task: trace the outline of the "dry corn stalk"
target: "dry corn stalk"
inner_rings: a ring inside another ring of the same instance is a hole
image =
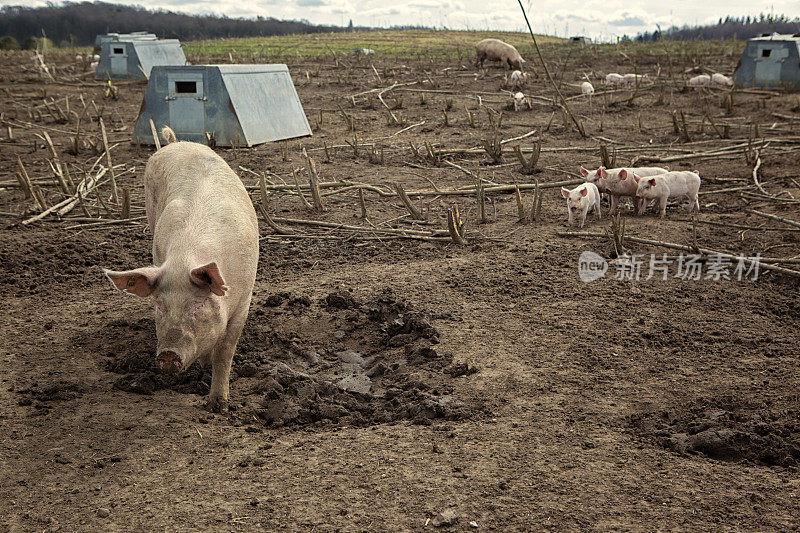
[[[398,183],[394,183],[394,187],[399,197],[411,215],[413,219],[418,220],[425,220],[425,218],[421,212],[415,207],[406,193],[403,187]]]
[[[464,237],[463,228],[463,224],[460,218],[459,210],[457,204],[454,204],[453,207],[448,210],[447,218],[448,228],[451,238],[456,244],[464,245],[467,243]]]
[[[536,221],[540,220],[541,214],[541,207],[543,194],[540,185],[538,178],[535,182],[533,202],[531,207],[530,220],[532,221]]]
[[[515,183],[515,196],[517,204],[519,222],[524,224],[528,222],[528,216],[526,212],[519,187]]]

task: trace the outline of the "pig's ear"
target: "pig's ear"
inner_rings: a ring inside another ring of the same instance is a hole
[[[627,179],[628,175],[627,171],[625,169],[621,169],[623,170],[620,170],[619,175],[620,179],[623,180]]]
[[[649,182],[651,186],[655,186],[656,184],[656,180],[653,178],[652,177],[649,181]]]
[[[588,176],[589,172],[589,171],[582,166],[580,168],[580,172],[584,177]]]
[[[224,281],[216,263],[214,262],[193,269],[190,274],[193,283],[201,287],[207,288],[213,293],[219,296],[224,296],[225,292],[228,288]]]
[[[587,188],[585,186],[580,192],[581,196],[583,197],[587,196],[588,192]]]
[[[600,177],[604,179],[607,178],[607,173],[605,167],[602,167],[602,166],[598,168],[597,174],[601,176]]]
[[[637,183],[640,181],[640,177],[638,176],[634,173],[633,176],[634,181]]]
[[[563,187],[561,189],[562,195],[564,198],[568,198],[569,194],[570,191],[567,189]]]
[[[104,269],[104,273],[114,284],[117,289],[142,297],[150,296],[154,288],[161,273],[161,268],[153,266],[128,271],[120,272],[112,271]]]

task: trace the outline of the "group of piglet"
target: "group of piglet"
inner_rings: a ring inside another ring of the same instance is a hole
[[[85,71],[87,67],[93,72],[95,72],[99,65],[100,56],[96,54],[92,55],[87,54],[85,57],[79,54],[75,58],[75,62],[79,69]]]
[[[590,171],[581,166],[580,171],[586,182],[571,190],[562,187],[561,192],[567,203],[569,226],[573,225],[576,216],[580,216],[580,228],[584,226],[588,212],[593,209],[599,220],[601,216],[600,203],[601,193],[607,193],[610,198],[610,214],[614,215],[617,211],[620,197],[632,197],[635,212],[641,216],[651,202],[658,202],[661,217],[665,217],[667,200],[671,198],[685,197],[689,199],[691,211],[699,212],[698,194],[701,181],[700,177],[696,172],[684,171],[671,171],[658,167],[619,168],[611,169],[600,167],[594,171]]]

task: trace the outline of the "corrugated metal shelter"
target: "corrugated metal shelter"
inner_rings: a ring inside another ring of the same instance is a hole
[[[101,45],[100,60],[95,76],[96,80],[117,79],[148,79],[152,68],[158,65],[186,65],[186,58],[184,52],[180,45],[180,41],[173,39],[165,39],[163,40],[139,40],[106,42]]]
[[[800,33],[792,35],[786,34],[765,34],[760,37],[749,40],[733,75],[733,80],[737,86],[752,87],[775,88],[795,91],[800,90]]]
[[[139,32],[127,33],[110,33],[97,35],[94,44],[94,53],[99,53],[101,50],[102,44],[108,42],[122,41],[139,40],[157,40],[157,35],[143,31]]]
[[[173,129],[178,139],[206,143],[211,135],[218,146],[253,146],[262,143],[312,135],[310,127],[286,65],[282,64],[234,65],[158,66],[153,68],[133,134],[133,142],[154,144],[150,123],[151,118],[157,128],[167,125]]]

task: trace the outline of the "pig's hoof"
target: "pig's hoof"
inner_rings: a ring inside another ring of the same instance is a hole
[[[207,402],[205,407],[208,411],[216,413],[227,414],[229,411],[229,401],[221,398],[209,398]]]
[[[154,363],[159,371],[169,374],[178,374],[182,369],[183,363],[181,358],[177,353],[170,351],[166,351],[159,353]]]

